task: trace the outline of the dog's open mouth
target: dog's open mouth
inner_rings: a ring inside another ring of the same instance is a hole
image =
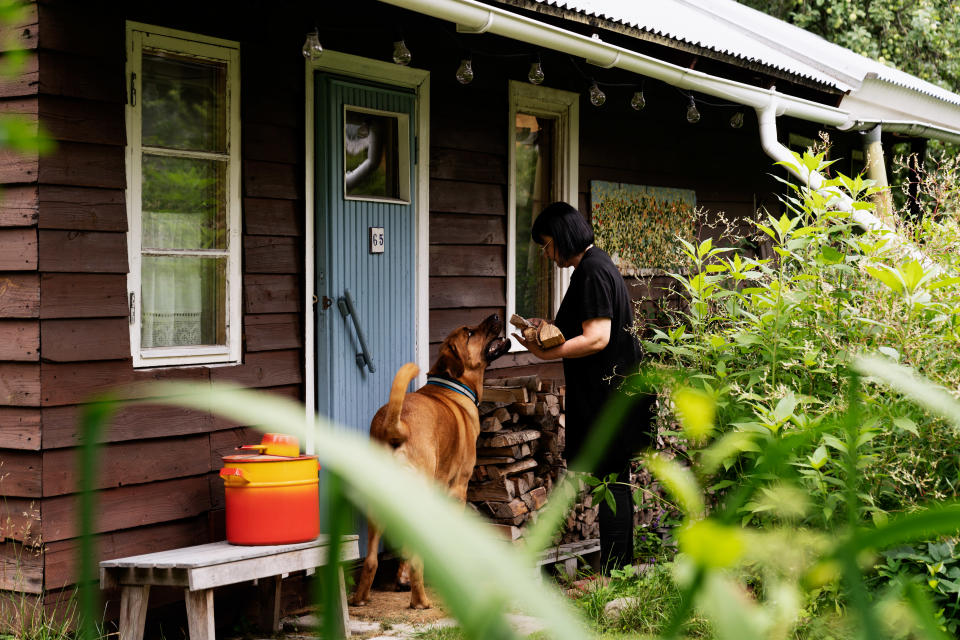
[[[485,351],[485,356],[488,363],[493,361],[505,354],[509,350],[510,344],[506,338],[500,337],[496,337],[487,344]]]

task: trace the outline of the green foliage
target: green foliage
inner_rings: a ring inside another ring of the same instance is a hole
[[[832,42],[953,91],[960,89],[960,59],[943,53],[957,50],[960,43],[960,6],[953,0],[738,0],[747,5],[819,35]]]

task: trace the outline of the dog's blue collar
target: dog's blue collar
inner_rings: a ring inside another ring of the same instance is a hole
[[[479,406],[479,400],[476,393],[466,385],[455,380],[440,376],[432,375],[427,377],[427,384],[431,384],[452,390],[468,397],[475,405]]]

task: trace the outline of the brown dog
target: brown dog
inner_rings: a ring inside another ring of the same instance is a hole
[[[371,423],[371,438],[391,447],[394,456],[433,478],[455,498],[463,503],[476,460],[476,443],[480,427],[477,406],[487,365],[509,349],[509,341],[499,336],[504,325],[495,313],[475,327],[462,327],[452,332],[442,344],[437,361],[428,373],[428,383],[414,393],[405,393],[406,388],[419,371],[415,364],[407,363],[398,370],[392,385],[389,402],[378,410]],[[368,530],[367,553],[356,589],[350,601],[353,606],[366,605],[378,564],[378,550],[381,532],[370,522]],[[416,560],[410,563],[411,608],[422,609],[432,606],[424,590],[422,567]]]

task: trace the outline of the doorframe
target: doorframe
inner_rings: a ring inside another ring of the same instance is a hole
[[[304,328],[304,374],[306,414],[308,421],[316,417],[316,380],[315,269],[315,121],[314,74],[319,71],[415,90],[415,196],[414,201],[416,237],[415,292],[415,345],[416,361],[420,369],[417,386],[425,384],[429,352],[429,277],[429,137],[430,77],[427,71],[325,49],[318,60],[305,60],[305,226],[305,282],[303,324]],[[305,448],[307,454],[315,453],[313,429],[307,429]]]

